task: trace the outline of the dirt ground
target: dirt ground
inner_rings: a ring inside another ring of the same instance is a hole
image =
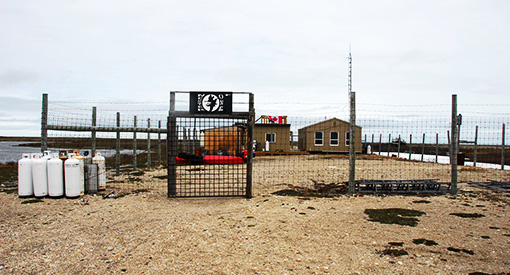
[[[460,184],[461,194],[455,198],[448,195],[428,196],[403,196],[399,195],[322,198],[292,196],[262,195],[249,199],[169,199],[158,193],[134,193],[118,198],[86,195],[81,199],[44,199],[39,202],[29,203],[34,200],[20,199],[14,194],[0,193],[0,274],[268,274],[467,274],[477,272],[494,274],[510,272],[510,241],[509,194]],[[425,212],[419,217],[416,226],[373,222],[365,210],[398,208]],[[453,214],[480,214],[468,217]]]
[[[276,189],[285,187],[290,175],[283,174],[269,178],[261,173],[254,175],[254,198],[169,199],[165,194],[165,170],[152,170],[135,179],[133,173],[116,178],[112,182],[122,187],[141,183],[149,188],[129,192],[123,196],[86,195],[79,199],[19,199],[16,193],[0,193],[0,274],[291,274],[510,274],[510,192],[464,183],[459,184],[459,195],[364,195],[321,198],[301,195],[285,196],[270,194]],[[321,162],[324,170],[309,170],[316,180],[329,183],[331,173],[337,178],[346,177],[345,165],[329,159]],[[412,162],[390,167],[430,177],[447,174],[444,167]],[[460,170],[459,180],[477,177],[481,180],[497,178],[508,181],[509,173],[500,171],[488,172],[477,169]],[[360,168],[360,173],[379,173],[372,163]]]

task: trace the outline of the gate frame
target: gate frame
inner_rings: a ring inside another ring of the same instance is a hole
[[[247,155],[246,191],[244,195],[248,198],[252,198],[252,174],[253,152],[253,133],[255,112],[254,105],[254,94],[249,92],[232,92],[232,94],[249,94],[249,108],[248,112],[233,112],[230,114],[193,114],[189,111],[175,111],[176,93],[185,93],[189,94],[194,91],[172,91],[170,94],[170,106],[169,115],[167,121],[167,168],[168,176],[167,178],[168,198],[175,198],[176,196],[177,172],[176,174],[176,158],[178,154],[178,142],[177,117],[188,118],[209,118],[232,119],[246,119],[248,132],[247,137],[248,142]],[[204,91],[204,93],[214,93],[220,91]]]

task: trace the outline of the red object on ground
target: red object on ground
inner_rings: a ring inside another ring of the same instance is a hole
[[[176,164],[186,164],[187,162],[188,161],[182,158],[176,157]]]
[[[228,156],[210,155],[206,155],[203,159],[204,163],[211,164],[243,164],[244,162],[242,158],[241,157],[233,156]]]

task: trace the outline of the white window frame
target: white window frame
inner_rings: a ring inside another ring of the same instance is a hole
[[[314,134],[314,145],[317,146],[323,146],[324,144],[324,133],[321,131],[315,131]],[[317,133],[321,133],[322,138],[320,140],[321,142],[319,145],[317,142],[319,139],[317,139]]]
[[[345,146],[349,146],[350,144],[350,132],[346,132],[345,135]]]
[[[265,133],[265,141],[268,141],[268,138],[267,140],[268,135],[272,135],[273,137],[273,141],[269,141],[269,143],[275,143],[276,141],[276,133]]]
[[[330,134],[330,146],[339,146],[339,132],[337,131],[331,131]],[[333,132],[334,134],[335,132],[337,137],[334,140],[332,137]],[[336,141],[336,144],[333,144],[333,141]]]

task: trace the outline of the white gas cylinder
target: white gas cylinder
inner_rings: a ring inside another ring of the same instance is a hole
[[[22,158],[18,162],[18,193],[19,197],[30,197],[34,195],[33,187],[32,166],[32,160],[29,154],[22,154]]]
[[[98,164],[98,190],[105,190],[106,188],[106,172],[105,159],[101,154],[100,152],[96,152],[96,153],[92,161],[94,164]]]
[[[62,161],[57,154],[53,154],[47,163],[48,177],[48,193],[50,197],[60,197],[64,195],[64,189],[63,168]]]
[[[74,155],[70,155],[70,157],[64,162],[65,182],[65,193],[66,197],[71,198],[76,198],[80,196],[83,185],[82,179],[82,175],[80,165],[80,161]]]
[[[47,159],[38,154],[35,159],[32,160],[32,171],[33,183],[34,197],[44,197],[48,195],[48,189],[47,166]]]
[[[84,156],[82,156],[78,154],[76,154],[76,159],[78,159],[80,164],[80,176],[81,174],[80,181],[81,185],[80,194],[83,195],[84,195],[85,191],[85,165]]]

